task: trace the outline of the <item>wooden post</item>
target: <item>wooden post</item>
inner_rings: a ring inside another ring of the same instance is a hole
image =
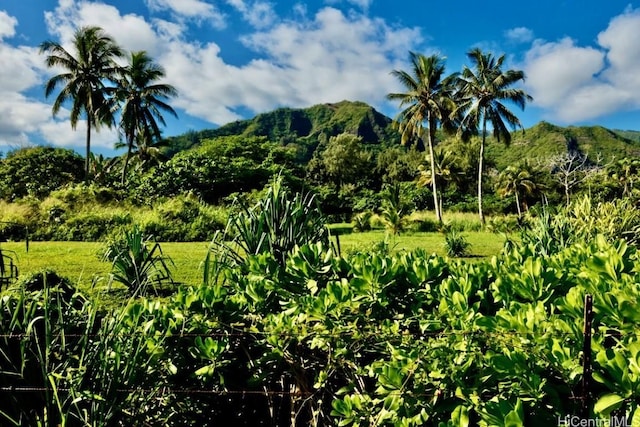
[[[592,295],[586,293],[584,304],[584,319],[583,342],[583,354],[582,363],[583,367],[582,386],[582,399],[581,418],[586,419],[590,418],[591,398],[591,392],[590,387],[592,371],[591,361],[592,362],[591,342],[592,334],[591,335],[593,317],[592,302]]]

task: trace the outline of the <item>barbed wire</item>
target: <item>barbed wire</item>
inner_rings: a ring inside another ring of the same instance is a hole
[[[556,331],[549,332],[506,330],[489,331],[480,329],[472,330],[458,330],[424,331],[417,332],[403,331],[385,334],[378,330],[366,331],[349,331],[325,332],[309,331],[304,333],[288,331],[284,332],[245,330],[238,330],[219,332],[215,331],[196,333],[169,333],[153,330],[148,333],[137,332],[131,333],[117,333],[113,334],[107,333],[49,333],[34,331],[27,333],[6,333],[0,334],[1,339],[22,339],[37,336],[61,337],[68,338],[100,338],[113,336],[120,337],[140,337],[159,336],[166,339],[206,337],[225,338],[240,338],[248,336],[258,337],[307,338],[315,337],[320,338],[339,338],[347,336],[357,336],[364,340],[373,337],[378,337],[384,340],[391,338],[426,338],[460,336],[502,336],[506,335],[518,337],[535,338],[582,338],[582,332]],[[629,336],[640,337],[640,329],[634,332],[618,330],[610,327],[607,331],[594,330],[592,336],[612,337],[621,338]]]

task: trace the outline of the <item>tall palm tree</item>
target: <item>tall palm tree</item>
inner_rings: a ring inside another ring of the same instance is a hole
[[[458,190],[465,177],[465,172],[460,166],[460,158],[453,152],[448,149],[435,151],[435,176],[441,186],[440,191],[445,191],[449,184],[453,184]],[[422,164],[418,168],[417,185],[424,186],[432,185],[433,177],[431,169]],[[440,212],[443,212],[442,206],[443,196],[440,199]]]
[[[90,173],[91,135],[91,128],[97,129],[102,125],[112,126],[113,122],[113,117],[107,104],[106,83],[114,79],[118,68],[115,59],[123,55],[121,48],[99,27],[92,26],[79,28],[74,35],[71,52],[66,50],[61,44],[51,41],[45,41],[40,46],[40,52],[48,54],[45,61],[48,67],[58,67],[64,69],[63,73],[54,76],[45,84],[45,96],[49,97],[59,85],[63,86],[55,100],[51,111],[55,116],[66,102],[71,101],[70,121],[72,129],[76,129],[77,124],[83,113],[87,123],[86,136],[85,178],[88,183]]]
[[[532,101],[532,97],[527,94],[523,89],[513,88],[514,84],[524,80],[525,76],[524,72],[519,70],[511,70],[503,71],[502,67],[505,59],[505,55],[496,58],[490,53],[485,53],[476,48],[468,52],[467,56],[473,64],[473,69],[465,66],[458,80],[459,90],[459,111],[461,119],[460,133],[463,139],[468,139],[471,134],[477,134],[479,126],[481,130],[481,140],[478,164],[478,207],[480,219],[484,225],[485,220],[482,205],[482,185],[484,154],[487,131],[487,122],[491,123],[494,136],[498,141],[502,140],[508,145],[512,139],[507,125],[514,130],[522,126],[519,119],[504,105],[504,101],[512,102],[523,110],[527,101]]]
[[[518,217],[522,218],[522,211],[523,203],[526,210],[527,209],[526,196],[543,191],[545,187],[540,178],[540,171],[535,169],[527,159],[515,165],[508,166],[502,171],[498,177],[498,194],[504,196],[515,195]]]
[[[117,107],[120,111],[120,127],[126,140],[127,150],[122,172],[121,182],[124,186],[129,161],[136,144],[138,154],[147,153],[154,145],[154,140],[161,140],[161,133],[158,123],[166,125],[162,112],[165,112],[177,117],[175,110],[164,101],[168,98],[177,95],[176,89],[168,84],[157,83],[157,81],[165,76],[165,70],[159,65],[144,51],[131,52],[128,64],[121,71],[122,75],[117,84],[115,91],[115,99],[120,103]]]
[[[405,93],[391,93],[387,95],[387,99],[400,101],[400,108],[404,108],[396,117],[395,122],[401,134],[403,144],[416,139],[420,140],[426,131],[430,162],[431,176],[436,176],[435,156],[434,152],[435,134],[439,124],[446,130],[452,130],[453,126],[450,116],[456,107],[452,98],[454,89],[455,74],[444,78],[445,62],[443,58],[437,55],[426,56],[411,52],[412,73],[400,70],[395,70],[391,73],[398,79],[407,90]],[[440,208],[436,179],[432,179],[431,183],[437,220],[442,223],[442,214]]]

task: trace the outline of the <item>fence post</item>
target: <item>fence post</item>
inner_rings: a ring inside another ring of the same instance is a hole
[[[588,419],[590,415],[591,401],[591,392],[590,388],[592,372],[592,368],[591,364],[592,360],[591,342],[592,334],[591,335],[593,317],[592,302],[592,295],[586,293],[584,303],[584,319],[583,342],[583,352],[582,363],[583,367],[582,386],[582,394],[581,398],[582,402],[581,415],[582,419]]]

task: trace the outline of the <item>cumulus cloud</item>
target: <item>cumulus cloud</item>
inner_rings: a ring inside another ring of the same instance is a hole
[[[368,10],[373,0],[326,0],[327,5],[328,4],[335,4],[343,2],[353,5],[365,11]]]
[[[114,37],[117,43],[129,50],[146,50],[152,56],[157,55],[162,49],[162,43],[152,25],[141,16],[133,14],[122,15],[116,7],[100,3],[95,3],[83,1],[76,2],[72,1],[60,1],[59,6],[53,11],[45,12],[45,19],[49,33],[58,37],[65,48],[69,49],[76,29],[83,26],[99,26],[108,34]],[[165,31],[175,31],[175,28],[170,29],[166,26],[162,26]],[[157,22],[161,24],[162,20]]]
[[[597,73],[601,71],[604,65],[604,53],[594,48],[576,46],[572,39],[566,38],[556,42],[536,42],[526,55],[526,66],[527,84],[531,89],[537,105],[544,107],[553,107],[578,89],[591,83]]]
[[[526,55],[524,67],[527,75],[526,84],[535,100],[535,105],[548,109],[548,116],[569,123],[592,119],[616,112],[628,110],[640,107],[640,62],[640,47],[635,41],[640,39],[640,10],[629,10],[612,19],[606,29],[599,34],[597,39],[598,47],[578,46],[569,37],[556,42],[536,41]]]
[[[243,18],[253,26],[257,28],[265,28],[271,25],[277,18],[276,14],[271,3],[264,1],[259,1],[247,2],[244,0],[227,0],[227,2],[242,14]]]
[[[190,114],[218,124],[239,118],[235,111],[240,108],[258,112],[281,106],[299,107],[345,99],[360,100],[379,105],[384,102],[385,94],[398,88],[390,70],[405,65],[406,53],[421,40],[419,29],[392,28],[381,19],[351,14],[347,17],[339,10],[328,7],[319,11],[309,20],[284,21],[266,30],[254,32],[241,38],[245,46],[255,52],[259,58],[240,66],[233,66],[223,61],[219,46],[213,43],[203,46],[193,43],[173,43],[162,59],[168,79],[179,89],[181,96],[173,103]]]
[[[623,85],[630,95],[640,103],[640,45],[638,41],[640,37],[640,9],[628,10],[623,14],[613,19],[606,30],[598,35],[598,44],[607,51],[607,60],[609,65],[603,73],[603,78],[619,86]]]
[[[0,147],[5,150],[30,144],[32,142],[29,133],[37,131],[38,126],[50,119],[51,113],[50,107],[39,101],[29,98],[22,93],[40,84],[44,68],[44,64],[36,48],[20,46],[16,47],[12,46],[3,40],[3,37],[10,37],[15,34],[16,18],[11,16],[4,12],[0,12],[0,62]]]
[[[74,148],[80,152],[84,152],[84,147],[86,147],[86,120],[78,120],[76,131],[71,129],[67,120],[50,120],[38,127],[38,132],[42,138],[45,138],[51,145],[70,148]],[[91,139],[91,146],[92,150],[98,148],[112,149],[118,140],[118,133],[113,129],[102,128],[98,130],[92,130]]]
[[[514,43],[524,43],[531,42],[534,38],[534,34],[532,30],[528,28],[524,27],[518,27],[507,30],[505,34],[506,39]]]
[[[7,37],[11,37],[15,35],[15,27],[17,24],[16,18],[9,15],[4,11],[0,10],[0,40],[1,40]]]
[[[225,28],[225,15],[212,4],[205,1],[197,0],[145,0],[145,2],[152,11],[163,11],[167,10],[173,13],[176,18],[181,19],[188,19],[198,21],[207,20],[216,28]]]

